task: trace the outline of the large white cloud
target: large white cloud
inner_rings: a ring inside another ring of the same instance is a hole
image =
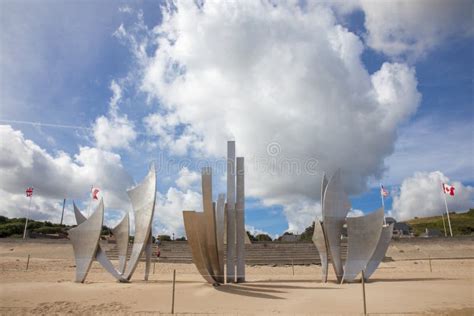
[[[402,182],[399,195],[394,196],[392,214],[399,220],[406,220],[414,218],[415,216],[420,217],[439,215],[445,210],[445,204],[442,189],[442,183],[446,183],[455,187],[455,197],[447,196],[448,211],[465,211],[474,206],[474,188],[470,186],[466,186],[457,181],[452,181],[440,171],[415,173],[413,177],[409,177]]]
[[[176,185],[182,190],[186,190],[192,188],[198,183],[202,176],[198,173],[193,171],[191,171],[186,167],[184,167],[179,171],[178,176],[179,176],[177,180],[176,181]]]
[[[100,187],[107,208],[129,210],[130,204],[126,195],[126,189],[133,184],[132,179],[124,169],[119,155],[95,148],[85,147],[80,147],[78,153],[73,156],[63,152],[52,155],[30,140],[26,139],[20,131],[16,131],[10,125],[0,125],[0,173],[1,183],[0,214],[12,217],[25,216],[28,202],[24,192],[26,188],[30,186],[34,188],[34,196],[32,200],[32,209],[31,218],[36,219],[59,221],[62,201],[63,198],[79,200],[87,198],[91,185]],[[72,217],[67,215],[68,223],[74,223]],[[111,219],[116,220],[117,214],[111,214]]]
[[[109,112],[107,116],[99,116],[95,121],[93,125],[93,133],[97,146],[106,150],[115,149],[129,149],[132,142],[137,138],[137,134],[134,128],[134,124],[128,119],[127,115],[120,114],[119,111],[118,105],[122,97],[122,88],[114,79],[111,83],[110,88],[113,94],[109,102]]]
[[[185,210],[193,210],[202,212],[202,195],[199,193],[188,189],[182,191],[174,187],[170,187],[166,193],[164,194],[158,192],[155,210],[155,222],[154,220],[155,233],[162,234],[167,234],[171,236],[174,232],[176,237],[185,236],[182,211]]]
[[[163,12],[163,23],[156,27],[144,43],[153,43],[157,49],[147,56],[142,46],[137,54],[143,67],[142,91],[160,102],[160,110],[144,119],[151,135],[156,135],[161,146],[176,154],[225,156],[225,140],[236,139],[238,155],[246,156],[247,177],[246,184],[247,194],[262,199],[265,204],[280,203],[284,206],[291,230],[300,230],[309,225],[316,209],[307,207],[318,202],[321,171],[331,172],[340,166],[343,170],[347,190],[351,193],[359,193],[366,189],[367,178],[380,177],[384,170],[384,158],[392,153],[397,126],[415,111],[420,101],[414,69],[402,63],[386,63],[374,74],[370,75],[360,60],[364,47],[360,38],[337,23],[330,9],[312,2],[303,10],[295,3],[273,5],[267,2],[253,1],[210,1],[199,7],[192,2],[177,2],[175,10]]]
[[[390,56],[395,57],[403,55],[413,58],[423,56],[442,42],[452,37],[472,36],[474,34],[473,5],[472,0],[419,0],[415,1],[407,0],[398,0],[381,2],[370,0],[360,0],[359,4],[365,15],[365,26],[367,30],[367,42],[369,46]]]

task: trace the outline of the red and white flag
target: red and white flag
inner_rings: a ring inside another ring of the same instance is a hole
[[[100,191],[98,188],[94,187],[91,188],[91,193],[92,199],[97,200],[99,199],[98,195]]]
[[[454,196],[455,194],[455,187],[453,186],[448,185],[444,183],[443,184],[443,189],[444,193],[449,195]]]
[[[380,193],[382,197],[386,197],[390,194],[389,193],[388,191],[384,189],[383,185],[381,185],[381,189]]]
[[[33,189],[34,188],[30,187],[26,189],[26,196],[28,197],[32,197],[33,193]]]

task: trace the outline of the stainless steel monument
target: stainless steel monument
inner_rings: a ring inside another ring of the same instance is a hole
[[[316,219],[313,237],[313,242],[318,250],[320,256],[322,269],[322,282],[327,282],[328,272],[328,258],[330,258],[338,282],[352,282],[363,270],[366,281],[372,275],[384,257],[392,236],[393,225],[384,225],[384,208],[379,209],[367,215],[356,217],[346,217],[351,207],[348,197],[343,188],[339,169],[328,182],[323,174],[321,189],[322,221]],[[341,240],[344,225],[347,225],[347,237],[348,241],[346,262],[341,259]]]
[[[105,251],[101,247],[97,238],[97,249],[92,259],[96,260],[110,273],[119,281],[124,281],[121,275],[120,268],[117,271],[106,255]],[[87,272],[86,272],[81,279],[77,274],[81,269],[77,263],[76,247],[80,252],[82,247],[84,247],[84,244],[88,245],[90,236],[86,238],[82,236],[77,239],[74,232],[72,228],[69,232],[69,235],[74,249],[76,260],[76,282],[84,282]],[[94,224],[91,224],[93,220],[93,216],[91,216],[89,220],[81,213],[73,201],[74,212],[77,224],[78,223],[80,227],[84,222],[88,222],[90,224],[87,224],[89,229],[96,228]],[[98,208],[102,208],[102,214],[103,212],[103,201],[102,198],[98,207]],[[124,251],[120,249],[123,247],[123,242],[122,245],[118,244],[117,245],[119,252]],[[99,231],[99,237],[100,239],[100,232],[102,228],[102,224]],[[91,235],[95,237],[96,235],[95,231]],[[128,249],[128,239],[127,243],[125,251]],[[113,229],[118,230],[120,225]],[[127,214],[122,222],[129,216]],[[127,228],[127,235],[128,233],[128,226]],[[102,219],[103,221],[103,214]]]
[[[96,209],[89,218],[80,223],[78,220],[78,226],[69,230],[69,236],[72,243],[75,258],[76,268],[76,275],[75,282],[84,282],[91,265],[99,250],[99,242],[103,221],[104,207],[103,200],[101,199]]]
[[[94,259],[98,261],[106,270],[120,282],[128,282],[131,278],[138,264],[140,258],[145,252],[146,258],[145,280],[148,280],[151,259],[152,233],[152,221],[154,212],[156,195],[156,173],[154,165],[152,164],[147,175],[143,181],[134,188],[128,191],[134,212],[135,226],[135,236],[131,255],[127,265],[129,234],[129,217],[128,212],[124,217],[120,223],[112,230],[116,240],[119,259],[118,268],[115,268],[100,245],[99,241],[102,228],[104,213],[104,205],[102,197],[93,214],[87,219],[74,204],[74,212],[78,226],[69,230],[69,234],[73,247],[76,264],[76,282],[84,282],[91,265]]]
[[[244,220],[245,200],[244,173],[244,158],[240,157],[235,158],[235,142],[229,140],[228,144],[227,171],[227,204],[225,194],[218,194],[217,204],[212,202],[212,169],[208,167],[202,169],[202,182],[203,212],[189,211],[183,211],[183,217],[188,243],[191,249],[193,260],[199,272],[207,282],[216,285],[223,283],[245,282],[245,250],[244,246],[246,233]],[[226,261],[224,259],[224,246],[228,247]],[[226,277],[224,277],[224,261],[226,264]]]

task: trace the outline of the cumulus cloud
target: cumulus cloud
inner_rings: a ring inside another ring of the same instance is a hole
[[[310,226],[317,218],[321,219],[322,215],[321,206],[320,202],[314,202],[313,200],[303,196],[295,196],[292,198],[290,197],[286,197],[282,199],[273,199],[264,201],[264,205],[268,206],[277,204],[283,206],[283,210],[288,221],[288,228],[286,231],[294,233],[302,233],[306,227]]]
[[[171,10],[163,9],[163,22],[150,32],[143,43],[153,43],[152,53],[145,56],[143,46],[135,55],[140,59],[143,75],[141,89],[152,99],[159,100],[160,108],[143,121],[162,147],[178,153],[220,157],[225,155],[225,142],[230,139],[237,140],[237,154],[246,157],[246,189],[248,195],[262,199],[265,204],[283,203],[290,230],[302,230],[311,223],[317,210],[312,208],[319,199],[321,171],[332,172],[340,166],[343,171],[346,189],[350,193],[360,193],[366,189],[367,179],[380,177],[385,169],[384,158],[392,153],[398,125],[416,111],[421,97],[417,90],[417,82],[414,68],[402,63],[386,63],[371,76],[360,59],[365,46],[360,38],[340,25],[329,8],[312,2],[303,10],[295,3],[273,5],[267,2],[251,1],[211,1],[199,6],[192,2],[180,2]],[[267,150],[270,144],[275,145],[271,152]]]
[[[113,94],[109,102],[109,111],[108,116],[99,116],[93,125],[93,133],[97,147],[107,150],[124,148],[122,149],[129,149],[131,143],[136,139],[137,134],[134,128],[134,124],[128,119],[127,115],[120,115],[118,111],[118,104],[122,97],[122,90],[119,84],[114,79],[111,83],[110,88]]]
[[[200,193],[187,189],[189,190],[182,191],[174,187],[170,187],[166,193],[164,194],[158,192],[157,197],[155,211],[156,216],[155,217],[154,227],[158,232],[160,234],[167,234],[171,236],[174,232],[176,237],[181,236],[185,236],[182,211],[185,210],[189,210],[202,211],[202,196]]]
[[[148,135],[158,137],[156,144],[159,148],[168,150],[172,155],[183,156],[189,153],[192,144],[199,140],[196,134],[188,126],[184,126],[181,124],[177,115],[173,113],[169,113],[164,115],[156,113],[146,116],[143,120],[143,122]]]
[[[457,181],[452,181],[440,171],[432,172],[417,172],[413,176],[406,179],[402,182],[399,195],[394,196],[393,203],[393,209],[391,215],[395,216],[398,220],[407,220],[416,216],[421,217],[439,215],[445,210],[445,204],[442,189],[442,183],[447,183],[455,187],[455,197],[447,196],[448,211],[465,211],[474,206],[474,188],[470,186],[466,186]]]
[[[362,210],[356,209],[351,209],[347,215],[347,217],[357,217],[364,216],[364,212]]]
[[[178,179],[176,180],[176,184],[181,190],[185,190],[193,187],[198,183],[201,178],[201,176],[198,172],[190,171],[187,167],[183,167],[179,172],[178,175]]]
[[[133,184],[132,179],[124,169],[119,155],[95,148],[81,147],[76,155],[72,156],[64,152],[59,152],[54,155],[49,153],[30,140],[25,138],[21,132],[13,129],[10,125],[0,125],[0,153],[0,176],[2,183],[0,194],[0,214],[13,217],[26,215],[27,203],[24,192],[26,188],[30,186],[34,188],[34,197],[32,201],[32,209],[31,218],[36,219],[59,221],[63,198],[80,200],[88,197],[91,185],[99,187],[107,207],[115,209],[129,209],[129,203],[125,190]],[[67,214],[66,219],[71,220],[71,216]],[[112,214],[112,219],[117,214]]]
[[[439,0],[421,0],[416,1],[404,0],[386,1],[382,3],[370,0],[360,0],[358,4],[365,14],[365,26],[367,30],[367,44],[374,49],[382,52],[389,56],[396,57],[404,55],[414,59],[424,55],[442,42],[452,37],[472,36],[474,32],[474,26],[472,13],[473,3],[469,0],[455,0],[451,1]]]

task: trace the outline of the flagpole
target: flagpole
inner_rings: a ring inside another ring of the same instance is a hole
[[[444,230],[445,237],[447,237],[446,225],[445,224],[444,213],[442,213],[442,218]]]
[[[382,206],[384,212],[384,216],[383,221],[384,219],[384,225],[386,225],[385,210],[384,201],[384,197],[382,191],[382,186],[380,183],[380,191]]]
[[[443,188],[443,193],[445,204],[447,216],[450,233],[450,236],[453,237],[452,229],[450,220],[448,208],[447,203],[446,194],[444,190],[444,185]]]
[[[94,185],[92,185],[89,193],[90,197],[90,200],[89,205],[87,211],[87,215],[90,216],[90,210],[92,203],[93,198],[92,194],[92,190],[94,187]]]
[[[27,214],[25,224],[23,236],[23,239],[26,239],[26,235],[28,220],[30,209],[31,205],[32,195],[30,195],[29,205],[27,210]]]

